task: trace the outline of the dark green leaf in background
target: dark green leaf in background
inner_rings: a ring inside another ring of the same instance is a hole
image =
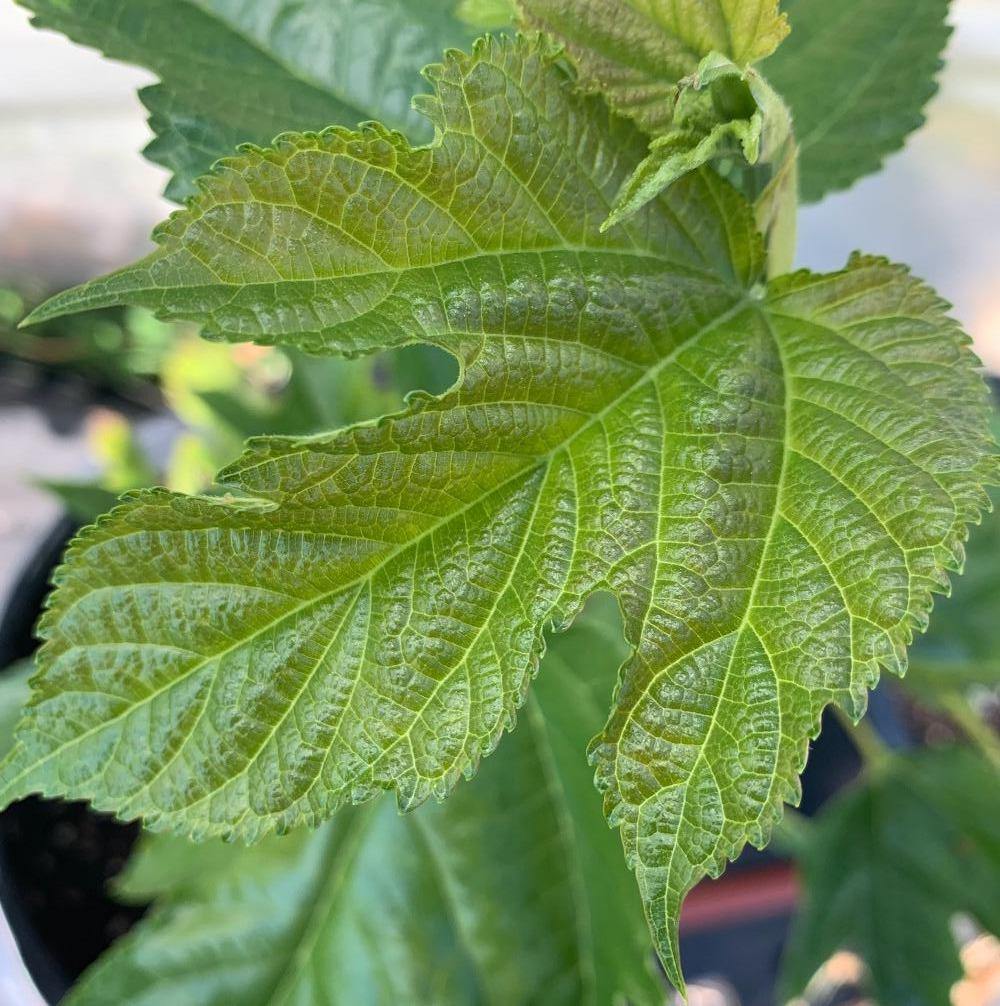
[[[989,932],[1000,933],[1000,780],[994,767],[969,749],[940,749],[893,757],[885,767],[830,803],[803,833],[807,840],[801,855],[805,902],[794,928],[783,966],[783,1001],[802,992],[812,975],[839,948],[857,951],[867,963],[873,999],[886,1006],[939,1006],[950,1001],[950,988],[963,975],[949,923],[956,913],[966,913]]]
[[[937,89],[936,77],[942,65],[941,55],[950,33],[946,20],[950,0],[784,0],[782,7],[792,28],[788,38],[760,69],[791,107],[800,154],[800,187],[803,200],[816,201],[829,192],[848,187],[858,179],[877,170],[886,156],[902,147],[906,137],[924,122],[923,109]]]
[[[243,142],[267,145],[281,132],[349,125],[376,118],[418,140],[430,139],[428,124],[410,109],[410,98],[421,86],[419,69],[438,58],[446,47],[468,45],[473,32],[453,15],[454,0],[75,0],[18,0],[34,13],[36,26],[55,29],[114,58],[145,66],[162,81],[142,91],[156,136],[146,154],[174,173],[167,194],[176,201],[194,193],[194,180]]]

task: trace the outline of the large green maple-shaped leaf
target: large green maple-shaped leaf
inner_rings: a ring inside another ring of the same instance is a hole
[[[610,200],[644,153],[645,137],[576,90],[547,49],[527,40],[487,41],[431,71],[438,97],[422,104],[438,129],[435,144],[415,150],[384,128],[294,137],[229,162],[158,233],[159,249],[139,264],[53,299],[37,317],[124,299],[203,323],[211,334],[349,353],[426,340],[461,357],[461,379],[445,396],[414,398],[404,413],[322,437],[258,439],[221,477],[232,496],[209,501],[155,490],[134,495],[74,543],[41,630],[47,637],[33,703],[2,771],[3,800],[33,791],[66,794],[179,831],[244,835],[324,818],[340,806],[394,787],[404,808],[449,791],[498,741],[526,694],[547,622],[566,623],[589,592],[606,587],[619,597],[631,646],[608,725],[592,749],[610,818],[620,828],[662,956],[678,984],[676,920],[683,893],[750,841],[762,844],[796,783],[823,706],[835,700],[860,715],[880,664],[901,671],[907,644],[960,559],[966,525],[987,501],[980,484],[997,473],[986,423],[985,389],[964,338],[934,295],[897,265],[857,256],[843,272],[762,281],[764,261],[748,204],[711,170],[691,173],[621,226],[601,233]]]
[[[148,67],[162,82],[140,92],[151,113],[150,124],[156,136],[145,153],[174,173],[166,194],[178,200],[194,193],[194,180],[243,142],[269,144],[280,131],[313,129],[377,118],[419,140],[430,138],[426,122],[410,108],[410,97],[420,86],[419,70],[448,46],[471,42],[471,31],[453,15],[453,0],[78,0],[18,0],[33,12],[35,25],[61,31],[77,42],[97,48],[109,56]]]
[[[783,5],[792,29],[786,42],[764,63],[762,70],[792,108],[800,155],[800,189],[803,199],[814,202],[830,191],[844,188],[879,168],[885,156],[902,147],[907,136],[924,122],[923,108],[937,90],[936,78],[950,30],[946,23],[949,0],[786,0]]]
[[[522,726],[471,786],[461,787],[450,801],[400,817],[387,799],[347,811],[315,832],[303,830],[247,848],[217,842],[194,844],[165,834],[145,838],[118,889],[131,898],[159,901],[153,913],[88,972],[66,1000],[67,1005],[208,1003],[370,1003],[471,1004],[475,1003],[656,1004],[665,994],[652,977],[652,951],[637,894],[607,829],[583,754],[589,738],[601,725],[623,647],[600,622],[588,617],[568,635],[555,639],[544,660],[545,675],[527,708]]]
[[[804,907],[793,929],[783,966],[783,1002],[803,990],[810,978],[836,950],[848,948],[862,955],[868,966],[871,990],[877,1003],[933,1006],[950,1001],[950,988],[963,975],[950,927],[951,917],[960,912],[971,914],[984,928],[1000,934],[1000,781],[995,768],[969,750],[945,749],[894,757],[887,767],[827,807],[802,833],[801,861],[805,893]]]

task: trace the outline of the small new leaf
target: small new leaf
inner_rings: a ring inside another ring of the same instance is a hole
[[[700,65],[698,72],[681,82],[671,125],[651,141],[648,154],[625,183],[616,198],[609,217],[602,225],[602,230],[615,225],[633,213],[680,177],[723,155],[739,150],[749,165],[756,163],[759,155],[763,116],[753,104],[741,115],[731,118],[720,115],[708,86],[706,61],[726,62],[739,77],[739,68],[724,58],[711,53]]]
[[[742,70],[728,58],[712,52],[701,61],[695,74],[681,80],[671,125],[651,141],[648,154],[622,186],[602,230],[621,222],[683,175],[703,165],[727,161],[730,172],[755,201],[755,214],[759,230],[767,237],[771,272],[783,272],[791,263],[794,253],[796,150],[790,116],[782,100],[751,66]],[[779,260],[783,268],[773,268]]]
[[[536,40],[487,40],[430,71],[437,95],[421,104],[436,125],[436,142],[418,150],[384,128],[295,136],[225,163],[188,209],[171,217],[146,261],[53,299],[38,317],[124,300],[202,323],[215,337],[289,343],[316,351],[355,353],[424,340],[461,359],[460,381],[443,396],[412,398],[405,412],[317,438],[260,438],[220,476],[231,495],[207,500],[156,490],[135,494],[73,544],[40,631],[46,636],[33,701],[2,771],[3,800],[38,791],[89,799],[99,807],[188,833],[250,836],[328,817],[337,808],[395,788],[404,807],[450,792],[512,724],[538,662],[545,624],[565,625],[595,589],[617,594],[631,647],[608,724],[591,749],[609,817],[620,828],[669,977],[680,985],[676,920],[685,891],[749,842],[764,844],[785,800],[795,800],[808,742],[830,701],[860,716],[880,666],[901,672],[913,631],[925,627],[933,591],[944,589],[996,469],[979,367],[941,301],[900,267],[860,255],[833,275],[796,274],[768,283],[751,207],[709,169],[690,173],[618,227],[600,232],[612,199],[645,153],[645,138],[597,100],[578,94],[554,54]]]
[[[579,83],[585,90],[602,95],[616,111],[634,120],[647,133],[655,137],[670,129],[680,81],[696,72],[701,59],[713,52],[719,53],[743,68],[771,54],[788,32],[786,18],[778,12],[778,0],[682,0],[668,4],[659,0],[516,0],[523,25],[543,31],[562,44],[577,68]]]
[[[1000,933],[1000,791],[995,768],[967,749],[929,751],[893,759],[887,768],[827,806],[803,833],[801,860],[806,897],[784,960],[781,1002],[799,995],[820,966],[838,949],[852,949],[867,962],[872,999],[880,1003],[931,1006],[949,1002],[951,987],[963,974],[949,923],[956,913],[967,913],[989,932]]]
[[[741,151],[749,165],[757,162],[763,131],[769,149],[784,156],[786,139],[791,143],[790,120],[781,100],[749,65],[774,51],[788,30],[775,0],[755,2],[692,0],[667,5],[654,0],[586,0],[582,3],[559,0],[518,0],[522,25],[544,31],[563,45],[575,64],[581,88],[604,97],[614,110],[632,119],[653,138],[647,156],[623,185],[604,227],[616,225],[687,172],[729,153]],[[753,76],[745,84],[739,79],[747,72]],[[787,152],[794,157],[793,143]]]

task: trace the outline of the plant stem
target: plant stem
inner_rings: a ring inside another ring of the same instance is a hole
[[[984,756],[1000,769],[1000,739],[988,724],[980,717],[964,695],[958,692],[949,692],[941,696],[939,700],[943,708]]]
[[[840,706],[833,704],[831,708],[836,718],[855,747],[865,767],[870,768],[884,761],[890,752],[868,719],[863,719],[855,725],[848,715]]]
[[[789,146],[784,159],[777,169],[770,182],[756,202],[755,211],[758,226],[766,237],[768,252],[768,276],[772,278],[790,272],[794,265],[797,241],[798,185],[797,151],[793,141],[789,141]]]

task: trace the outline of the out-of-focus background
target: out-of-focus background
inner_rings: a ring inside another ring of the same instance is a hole
[[[191,331],[169,331],[141,312],[116,312],[44,341],[15,332],[14,325],[29,303],[51,292],[124,264],[148,249],[150,228],[174,207],[160,196],[168,176],[139,153],[150,137],[136,90],[154,79],[143,71],[106,60],[54,33],[30,28],[27,12],[7,0],[0,0],[0,611],[17,576],[58,517],[62,504],[41,483],[81,484],[101,471],[111,492],[151,479],[149,460],[169,461],[175,485],[195,489],[236,441],[219,432],[199,395],[242,396],[243,419],[261,404],[253,396],[288,378],[287,366],[265,350],[205,345]],[[879,174],[800,213],[799,265],[823,270],[839,268],[856,248],[906,262],[951,302],[988,370],[1000,375],[1000,0],[954,0],[952,19],[955,28],[939,94],[929,107],[927,124]],[[17,952],[0,924],[0,1003],[34,1003],[26,989],[12,983]],[[997,1001],[996,947],[981,970],[995,990],[982,991],[971,977],[957,1006]],[[692,1003],[730,1003],[725,989],[692,988]],[[212,449],[205,452],[205,433],[186,441],[184,429],[211,426]],[[849,975],[857,964],[845,956],[829,965]],[[176,417],[161,415],[165,400]]]
[[[19,307],[12,295],[36,296],[125,263],[149,246],[149,230],[172,208],[161,196],[167,173],[144,159],[139,153],[150,137],[136,89],[153,81],[152,76],[133,67],[111,62],[55,33],[31,28],[27,11],[5,0],[0,3],[0,290],[6,290],[6,311],[12,317]],[[56,403],[72,419],[74,388],[59,389],[64,402],[50,403],[31,381],[33,376],[6,359],[0,379],[0,605],[16,571],[36,545],[35,535],[54,521],[60,506],[49,494],[31,484],[41,477],[82,476],[96,468],[86,445],[86,418],[54,431],[38,406]]]

